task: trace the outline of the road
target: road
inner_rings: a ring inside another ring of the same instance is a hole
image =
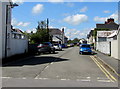
[[[118,81],[116,77],[106,68],[93,56],[95,55],[80,55],[79,52],[79,47],[71,47],[73,48],[63,49],[63,51],[57,51],[56,54],[45,54],[39,55],[29,58],[22,60],[14,61],[16,62],[9,63],[2,67],[2,78],[3,82],[2,83],[3,87],[22,87],[20,86],[27,87],[118,87]]]

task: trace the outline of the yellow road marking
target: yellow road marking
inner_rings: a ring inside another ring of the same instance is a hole
[[[109,68],[113,70],[111,71],[114,71],[115,74],[120,77],[120,74],[116,72],[116,70],[104,61],[99,57],[98,57],[100,61],[104,62],[103,63],[109,67],[111,67]],[[96,57],[97,57],[97,56],[96,55]]]
[[[98,62],[109,75],[114,81],[118,81],[117,80],[113,75],[111,75],[109,71],[105,69],[105,67],[99,62]],[[97,59],[94,60],[99,61]]]
[[[113,82],[118,80],[113,76],[109,73],[111,72],[108,72],[100,62],[92,56],[90,56],[91,58],[97,65],[102,71],[106,76],[109,80],[110,79],[111,82]],[[113,80],[114,80],[115,81],[113,81]]]
[[[94,59],[93,56],[90,56],[91,58],[97,65],[100,69],[106,76],[111,82],[114,82],[108,75],[101,67]]]

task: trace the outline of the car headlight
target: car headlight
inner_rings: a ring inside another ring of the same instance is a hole
[[[80,49],[80,51],[83,51],[83,49]]]

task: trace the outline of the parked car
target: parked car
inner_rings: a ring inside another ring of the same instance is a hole
[[[52,53],[50,52],[55,53],[55,49],[51,43],[49,42],[45,42],[41,44],[40,43],[37,47],[38,49],[38,53],[43,53],[47,52]]]
[[[77,46],[81,45],[79,44],[81,43],[77,43]]]
[[[75,44],[71,43],[66,46],[70,47],[74,47],[74,45]]]
[[[91,48],[89,44],[81,44],[80,47],[79,54],[88,53],[90,53],[91,54],[92,52]]]
[[[62,44],[62,48],[68,48],[67,44]]]
[[[56,50],[62,50],[62,48],[61,44],[56,43],[57,44],[54,44],[55,51]]]

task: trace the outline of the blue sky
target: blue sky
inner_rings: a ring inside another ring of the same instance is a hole
[[[35,29],[37,26],[37,22],[43,20],[47,20],[45,19],[49,18],[50,22],[49,26],[52,27],[58,28],[60,29],[64,27],[65,29],[65,33],[68,38],[71,39],[78,37],[79,38],[86,38],[87,33],[96,26],[96,23],[104,23],[107,18],[114,18],[117,23],[118,13],[117,14],[118,9],[118,3],[116,2],[63,2],[59,3],[47,2],[24,2],[17,7],[15,7],[12,11],[12,23],[15,28],[19,28],[24,31],[30,32],[31,31],[35,31]]]

